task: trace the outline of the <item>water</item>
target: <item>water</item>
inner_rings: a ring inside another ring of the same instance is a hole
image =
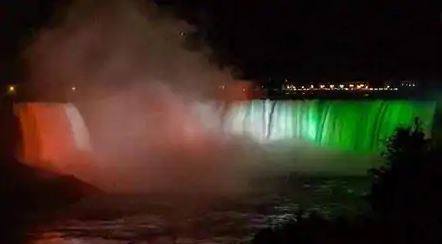
[[[48,168],[53,171],[63,171],[67,168],[69,163],[75,164],[79,164],[82,156],[90,152],[92,148],[89,136],[89,133],[81,114],[74,105],[70,104],[44,103],[21,103],[14,106],[15,113],[19,120],[22,138],[18,158],[22,161],[34,166]]]
[[[85,116],[71,104],[55,104],[33,103],[16,105],[16,113],[20,120],[23,137],[19,158],[31,165],[74,175],[93,184],[109,187],[133,188],[137,186],[165,184],[165,180],[181,174],[183,184],[188,180],[187,174],[199,179],[213,179],[200,182],[231,182],[220,172],[239,172],[237,165],[255,170],[258,166],[267,167],[264,171],[277,169],[281,172],[293,171],[312,172],[332,172],[337,175],[365,174],[367,169],[383,162],[378,156],[388,138],[398,126],[411,126],[416,116],[422,120],[425,132],[430,135],[436,104],[430,101],[376,100],[341,101],[337,100],[275,101],[266,100],[238,101],[227,105],[211,102],[174,106],[175,102],[167,99],[167,105],[153,117],[149,112],[153,107],[137,106],[137,110],[127,110],[125,104],[108,102],[98,107],[102,114],[95,112],[99,119],[93,119],[89,116]],[[127,186],[120,186],[122,182],[132,182]],[[255,146],[248,147],[250,139]],[[179,183],[171,183],[174,188]],[[113,108],[108,112],[105,107]],[[185,173],[172,174],[176,171]],[[132,105],[136,107],[137,99]]]
[[[177,239],[177,243],[236,243],[249,240],[257,230],[269,224],[272,218],[276,219],[284,217],[288,213],[278,212],[273,209],[263,210],[261,214],[258,210],[262,204],[277,205],[277,196],[272,199],[262,199],[260,203],[256,203],[256,198],[251,203],[240,200],[233,204],[224,199],[222,208],[211,202],[210,208],[202,203],[190,203],[182,199],[183,206],[175,207],[170,199],[165,203],[160,201],[156,202],[148,197],[136,196],[128,196],[96,201],[92,200],[93,204],[101,206],[102,210],[94,210],[94,214],[105,212],[104,215],[110,214],[111,216],[100,217],[87,217],[83,219],[76,216],[70,218],[58,220],[51,224],[43,227],[39,230],[33,233],[33,243],[55,243],[59,244],[76,243],[143,243],[154,239],[159,236],[166,236]],[[121,212],[112,217],[112,212],[118,212],[119,208]],[[87,208],[83,205],[80,212]]]
[[[416,117],[422,119],[424,131],[429,135],[431,131],[436,106],[436,102],[428,102],[397,100],[376,100],[356,101],[322,100],[270,101],[257,100],[234,103],[228,110],[225,119],[225,130],[231,133],[246,136],[260,142],[288,141],[295,139],[313,143],[320,146],[338,149],[344,151],[371,153],[378,153],[383,147],[387,138],[391,136],[397,127],[406,127],[412,125]]]
[[[360,211],[359,202],[363,193],[348,186],[342,186],[339,180],[330,180],[325,183],[301,183],[297,185],[288,185],[284,177],[284,184],[271,188],[262,180],[253,188],[263,190],[258,193],[225,197],[187,196],[115,195],[86,200],[66,210],[60,211],[47,222],[38,224],[24,233],[30,238],[26,244],[129,243],[150,243],[160,237],[175,239],[177,243],[245,243],[260,229],[282,223],[290,219],[301,206],[317,210],[327,215],[341,211],[346,213]],[[315,173],[327,171],[337,175],[365,174],[367,168],[375,161],[370,158],[365,161],[360,155],[375,155],[382,147],[384,141],[397,127],[410,125],[417,116],[424,122],[424,128],[429,134],[433,121],[435,102],[399,101],[268,101],[240,101],[225,107],[224,113],[216,104],[203,106],[201,118],[213,122],[219,117],[219,123],[210,123],[205,130],[221,130],[224,134],[244,136],[264,146],[264,152],[259,152],[260,157],[268,166],[264,171],[287,176],[287,172],[300,172]],[[89,148],[88,132],[79,112],[70,105],[34,105],[35,109],[22,110],[19,114],[24,132],[25,146],[38,159],[42,155],[56,161],[63,157],[68,158],[75,149],[81,152]],[[60,145],[63,150],[50,150]],[[201,109],[188,114],[197,115]],[[259,151],[249,150],[255,154]],[[33,140],[39,143],[32,145]]]
[[[236,102],[227,106],[219,106],[215,103],[198,104],[189,108],[189,111],[178,118],[165,116],[161,121],[143,121],[143,115],[124,116],[123,125],[135,120],[139,123],[151,123],[148,128],[135,126],[123,130],[137,132],[133,139],[124,137],[122,146],[130,141],[136,141],[149,149],[153,147],[153,143],[141,144],[145,140],[150,142],[149,138],[141,138],[147,130],[160,131],[164,138],[167,132],[173,131],[172,137],[162,144],[171,143],[175,141],[184,140],[181,144],[188,145],[205,135],[204,130],[218,131],[249,138],[256,142],[263,143],[302,141],[323,147],[352,152],[372,153],[376,154],[381,151],[387,138],[391,136],[396,128],[412,125],[416,116],[422,120],[425,132],[430,135],[436,108],[436,102],[426,102],[399,100],[390,101],[378,100],[370,101],[308,100],[282,101],[257,100]],[[65,166],[74,157],[79,160],[79,156],[91,151],[92,148],[88,129],[81,113],[71,104],[54,104],[33,103],[16,105],[16,113],[20,120],[23,139],[20,158],[33,165],[54,163],[53,168]],[[107,128],[110,120],[114,121],[115,114],[111,112],[111,116],[102,118],[98,128]],[[121,130],[112,129],[113,133],[106,131],[102,134],[107,135],[105,142],[109,143],[113,141],[112,135]],[[179,130],[183,130],[187,137],[181,136]],[[178,114],[173,109],[167,113]],[[200,119],[204,123],[197,123]],[[98,148],[103,145],[94,145]],[[224,107],[224,113],[220,108]],[[146,115],[150,110],[146,109]],[[192,136],[189,140],[189,132]],[[193,126],[190,131],[189,126]],[[181,122],[182,127],[178,126]]]
[[[281,186],[278,180],[269,187],[270,182],[261,179],[256,186],[263,190],[245,195],[227,196],[220,196],[216,197],[203,195],[191,196],[129,195],[111,195],[86,200],[57,215],[53,220],[34,229],[27,234],[30,238],[27,244],[66,244],[89,243],[103,244],[138,243],[149,243],[161,237],[175,239],[176,243],[246,243],[252,239],[254,234],[262,228],[276,226],[294,218],[297,211],[300,207],[321,212],[328,217],[343,212],[347,214],[356,213],[363,210],[361,196],[366,190],[366,178],[319,178],[317,179],[301,179],[290,181],[285,181]]]

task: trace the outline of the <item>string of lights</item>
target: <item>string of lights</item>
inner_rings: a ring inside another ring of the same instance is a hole
[[[292,83],[286,81],[282,86],[282,90],[286,92],[297,91],[398,91],[403,88],[415,88],[417,85],[417,83],[412,81],[402,81],[394,85],[386,82],[383,86],[372,86],[367,82],[359,82],[337,83],[320,83],[316,85],[312,84],[309,85]]]

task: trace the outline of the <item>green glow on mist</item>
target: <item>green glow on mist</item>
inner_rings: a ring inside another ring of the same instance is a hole
[[[372,101],[347,101],[335,100],[329,101],[317,100],[295,101],[262,101],[238,102],[230,108],[227,118],[227,130],[233,133],[245,135],[262,142],[268,142],[295,139],[302,140],[324,146],[348,151],[361,152],[379,152],[385,146],[385,140],[393,134],[396,128],[412,125],[416,117],[421,118],[426,133],[430,133],[436,106],[436,102],[426,102],[399,100],[393,101],[376,100]]]

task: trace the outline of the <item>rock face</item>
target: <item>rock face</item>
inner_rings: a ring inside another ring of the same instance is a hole
[[[60,209],[76,202],[85,197],[98,194],[99,190],[92,186],[82,182],[75,178],[70,176],[62,176],[46,171],[29,167],[15,160],[6,161],[2,159],[0,169],[0,197],[1,201],[0,208],[0,243],[25,243],[27,230],[34,224],[32,223],[40,218],[35,217]]]
[[[8,166],[3,166],[0,171],[1,179],[0,194],[5,208],[9,207],[14,210],[29,211],[50,210],[79,200],[87,196],[99,193],[100,191],[94,187],[79,180],[72,176],[63,176],[39,169],[34,168],[24,165],[17,161],[7,161]]]

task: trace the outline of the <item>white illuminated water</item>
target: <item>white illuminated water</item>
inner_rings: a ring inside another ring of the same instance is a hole
[[[66,104],[65,108],[65,112],[67,117],[70,124],[71,132],[75,141],[75,145],[78,150],[83,151],[91,151],[92,147],[88,129],[84,121],[82,116],[76,107],[72,104]]]

